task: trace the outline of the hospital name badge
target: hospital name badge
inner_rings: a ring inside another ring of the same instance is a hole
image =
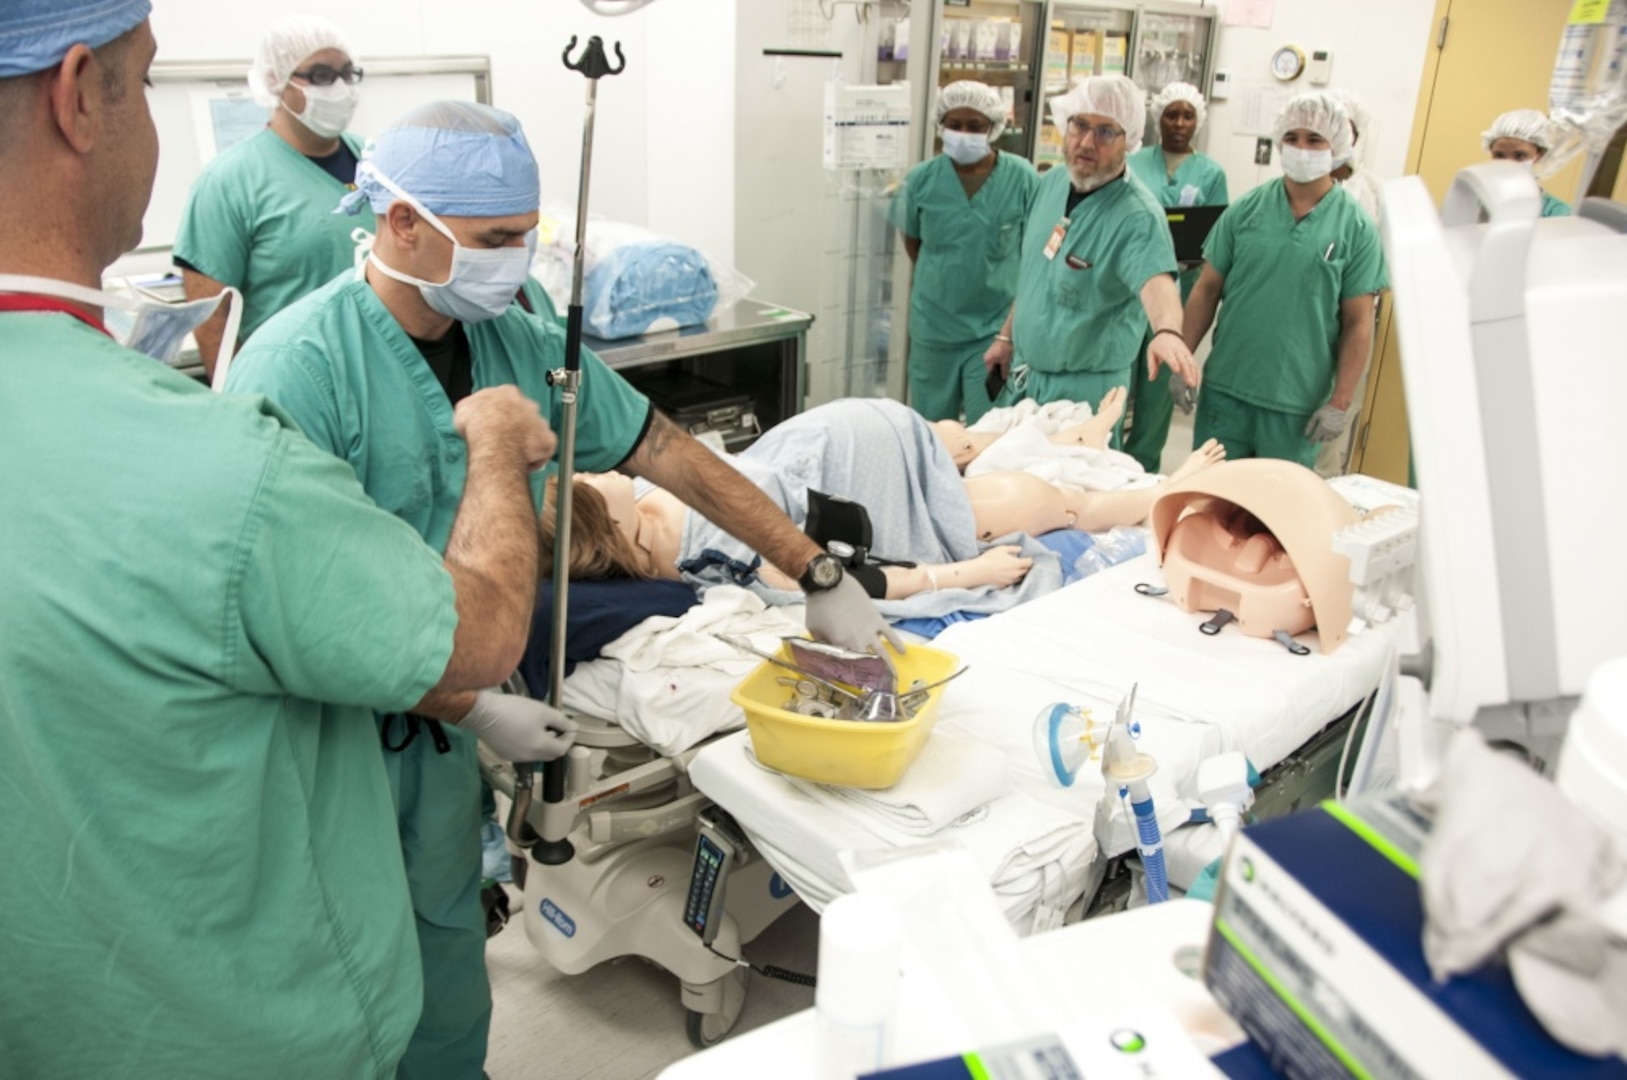
[[[1043,250],[1044,257],[1048,260],[1053,260],[1058,252],[1065,237],[1069,223],[1069,219],[1065,218],[1055,226]]]

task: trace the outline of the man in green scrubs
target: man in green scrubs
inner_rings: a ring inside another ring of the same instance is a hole
[[[1015,297],[1023,225],[1038,177],[1026,159],[993,149],[1005,126],[1005,109],[997,90],[976,81],[956,81],[941,89],[935,110],[944,152],[912,168],[892,203],[888,218],[903,233],[905,250],[916,267],[911,289],[908,368],[910,404],[929,420],[961,418],[973,423],[991,407],[983,358]]]
[[[345,205],[354,212],[369,204],[376,217],[376,240],[363,273],[336,280],[272,318],[229,369],[228,390],[261,392],[287,410],[316,445],[348,460],[369,495],[440,549],[465,491],[465,460],[453,430],[454,402],[473,389],[513,383],[557,424],[563,408],[545,373],[564,364],[564,333],[557,324],[512,302],[528,274],[540,199],[538,168],[515,118],[498,110],[463,102],[436,102],[414,109],[376,139]],[[485,922],[480,903],[479,773],[474,740],[429,719],[384,716],[380,726],[417,918],[426,992],[423,1017],[400,1068],[400,1077],[456,1080],[481,1077],[491,1010],[485,966]],[[583,352],[575,466],[587,472],[621,469],[653,480],[731,531],[782,570],[812,586],[807,571],[821,551],[747,479],[674,425],[591,353]],[[843,577],[809,596],[807,621],[818,636],[852,646],[872,646],[885,625],[858,583]],[[435,719],[459,719],[466,699],[432,709]],[[538,475],[533,492],[540,509],[543,479]]]
[[[985,355],[986,368],[1008,376],[998,406],[1030,398],[1042,404],[1057,400],[1097,403],[1114,387],[1128,387],[1150,326],[1153,339],[1145,352],[1150,377],[1168,365],[1194,386],[1199,375],[1181,331],[1181,300],[1174,276],[1177,266],[1164,212],[1147,189],[1127,171],[1126,156],[1140,146],[1146,96],[1129,78],[1114,75],[1088,78],[1050,102],[1054,122],[1064,132],[1065,168],[1054,168],[1041,178],[1024,232],[1017,297],[1002,329]],[[1122,422],[1112,436],[1116,447]]]
[[[1483,145],[1493,160],[1509,160],[1531,167],[1550,149],[1552,142],[1547,116],[1538,110],[1520,109],[1501,114],[1482,136]],[[1570,216],[1575,212],[1569,204],[1544,190],[1542,194],[1541,217]]]
[[[510,387],[471,397],[457,416],[469,464],[465,495],[444,560],[409,527],[371,503],[346,465],[319,451],[262,397],[220,398],[159,362],[118,345],[103,327],[102,271],[138,242],[159,148],[143,85],[155,52],[147,0],[12,0],[0,10],[0,462],[0,852],[0,1073],[8,1077],[393,1077],[418,1015],[423,992],[407,885],[372,709],[395,710],[489,684],[511,669],[529,630],[530,605],[484,586],[492,579],[534,580],[537,562],[528,470],[551,455],[554,439],[533,405]]]
[[[1159,144],[1144,147],[1127,157],[1129,169],[1165,208],[1192,206],[1224,206],[1229,202],[1225,171],[1213,158],[1192,149],[1192,141],[1205,120],[1206,104],[1203,95],[1190,83],[1172,82],[1151,100],[1148,110],[1160,132]],[[1142,366],[1136,364],[1132,385],[1131,430],[1124,447],[1148,472],[1158,472],[1173,413],[1169,368],[1161,371],[1156,379],[1149,378]],[[1197,279],[1202,263],[1182,264],[1179,280],[1180,294],[1183,305]],[[1175,388],[1187,412],[1191,411],[1189,388],[1182,386]]]
[[[1217,437],[1224,443],[1228,460],[1272,456],[1312,466],[1320,443],[1336,438],[1347,427],[1371,343],[1375,295],[1388,284],[1379,236],[1371,219],[1331,177],[1334,160],[1349,153],[1350,126],[1342,105],[1331,94],[1314,92],[1291,99],[1277,118],[1276,131],[1285,177],[1259,186],[1228,207],[1205,243],[1205,265],[1185,309],[1186,340],[1200,341],[1220,312],[1195,420],[1195,442]]]
[[[228,285],[242,292],[244,309],[239,334],[246,341],[267,318],[354,265],[356,244],[350,238],[356,222],[332,212],[339,199],[352,188],[362,143],[344,130],[356,107],[362,72],[337,27],[314,15],[288,15],[274,24],[261,40],[248,82],[256,101],[271,110],[268,127],[211,159],[192,187],[175,242],[174,254],[189,300],[217,295]],[[223,309],[195,332],[204,369],[212,376],[227,315]]]

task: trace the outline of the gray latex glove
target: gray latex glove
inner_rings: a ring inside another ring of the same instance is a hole
[[[1190,415],[1194,413],[1196,393],[1194,389],[1177,371],[1171,370],[1169,382],[1169,394],[1173,403],[1183,414]]]
[[[1332,441],[1345,431],[1350,419],[1350,411],[1337,410],[1330,403],[1319,408],[1309,420],[1304,431],[1304,437],[1313,442],[1321,443]]]
[[[483,690],[478,694],[474,705],[458,726],[474,734],[504,760],[523,763],[549,761],[560,758],[574,742],[577,723],[545,703],[528,697]]]
[[[805,618],[806,625],[813,638],[859,652],[879,652],[878,635],[885,638],[900,653],[905,652],[905,645],[900,635],[888,625],[863,587],[851,575],[845,574],[834,588],[807,595]]]

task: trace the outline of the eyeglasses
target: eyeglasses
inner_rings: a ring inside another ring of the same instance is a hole
[[[348,64],[340,70],[327,65],[317,64],[305,70],[292,72],[292,76],[303,80],[314,86],[325,87],[341,81],[349,85],[356,85],[362,81],[364,74],[363,68]]]
[[[1123,136],[1125,132],[1112,124],[1092,125],[1077,117],[1068,119],[1067,128],[1070,135],[1077,138],[1081,138],[1088,133],[1092,134],[1096,143],[1109,143]]]

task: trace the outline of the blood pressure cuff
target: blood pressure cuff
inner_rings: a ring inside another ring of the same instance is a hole
[[[805,533],[823,549],[829,550],[831,542],[836,541],[852,547],[855,553],[848,565],[862,565],[870,549],[873,535],[871,522],[866,509],[861,503],[809,489]]]
[[[868,564],[849,568],[847,572],[864,588],[868,596],[874,599],[885,599],[887,583],[885,573],[880,564]]]

